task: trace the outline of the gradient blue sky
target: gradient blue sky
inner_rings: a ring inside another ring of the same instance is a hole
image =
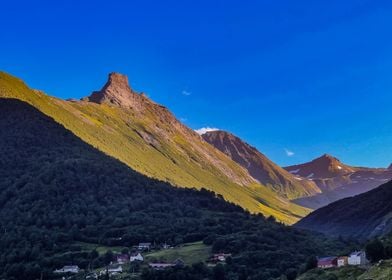
[[[154,100],[165,105],[192,128],[215,127],[230,131],[249,142],[279,164],[286,165],[307,161],[324,153],[335,155],[348,164],[372,166],[385,166],[392,162],[392,1],[334,1],[285,1],[281,0],[237,1],[19,1],[1,2],[0,68],[25,80],[30,86],[62,98],[77,98],[88,95],[105,83],[108,72],[117,71],[128,75],[132,85],[136,90],[145,92]],[[288,156],[286,150],[292,151],[294,155]]]

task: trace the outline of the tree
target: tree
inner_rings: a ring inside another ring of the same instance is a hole
[[[286,274],[287,280],[295,280],[297,276],[297,270],[293,268],[291,268],[287,270],[285,276]]]
[[[93,249],[90,253],[90,259],[93,260],[99,257],[99,254],[96,249]]]
[[[367,257],[371,262],[376,262],[384,258],[385,252],[385,250],[383,245],[381,241],[377,239],[375,239],[371,241],[366,245],[365,249]]]
[[[313,269],[317,267],[318,261],[316,257],[314,256],[310,256],[306,261],[306,265],[305,270],[307,271]]]
[[[225,278],[225,270],[223,265],[220,264],[216,265],[213,269],[213,279],[216,280],[224,280]]]
[[[112,260],[113,262],[114,255],[112,251],[110,250],[106,252],[104,256],[105,262],[105,264],[109,264]]]

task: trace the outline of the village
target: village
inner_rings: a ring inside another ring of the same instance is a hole
[[[365,266],[369,264],[370,263],[366,256],[366,252],[364,251],[354,251],[348,256],[330,256],[326,257],[318,258],[317,263],[317,267],[323,269],[325,269],[337,267],[342,267],[350,265],[353,266]]]
[[[180,251],[184,248],[200,246],[201,242],[192,243],[174,247],[166,244],[155,245],[149,242],[144,242],[137,245],[133,246],[131,252],[127,253],[119,252],[114,252],[112,261],[106,266],[98,269],[92,270],[81,269],[78,265],[72,264],[66,265],[61,268],[54,270],[53,273],[59,275],[59,279],[91,279],[132,279],[139,276],[141,268],[148,268],[154,270],[163,270],[176,267],[177,268],[181,268],[192,263],[185,262],[181,257],[169,261],[164,258],[157,259],[150,256],[161,255],[167,255],[171,252]],[[227,258],[231,257],[231,254],[227,253],[221,253],[213,254],[209,253],[210,248],[208,248],[208,256],[206,251],[200,256],[206,259],[201,260],[206,262],[208,266],[214,266],[219,263],[225,263]],[[123,278],[124,275],[132,277],[130,278]]]
[[[81,269],[78,265],[71,264],[55,270],[53,272],[59,275],[59,279],[136,279],[140,274],[141,268],[148,268],[154,270],[163,270],[171,268],[180,268],[193,263],[182,260],[183,255],[179,254],[179,257],[169,261],[163,257],[157,258],[159,256],[168,256],[173,252],[184,251],[193,246],[205,246],[200,243],[184,244],[174,247],[165,243],[158,245],[148,242],[144,242],[137,245],[132,246],[132,250],[128,253],[120,252],[114,252],[112,261],[107,266],[92,270]],[[359,250],[351,253],[347,256],[335,256],[317,257],[317,268],[322,269],[338,268],[348,266],[352,266],[365,267],[370,264],[365,251]],[[214,266],[219,263],[224,264],[229,257],[233,256],[229,253],[218,253],[212,254],[210,248],[201,255],[200,260],[204,262],[209,266]],[[194,253],[191,251],[185,251],[190,254]],[[177,256],[175,253],[173,256]]]

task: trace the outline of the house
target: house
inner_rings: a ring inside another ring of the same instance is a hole
[[[130,257],[130,262],[141,261],[141,263],[144,259],[140,252],[134,252],[136,253],[132,253]]]
[[[130,260],[130,258],[128,254],[120,254],[116,256],[116,262],[119,264],[124,264],[129,262]]]
[[[228,257],[231,257],[231,254],[219,253],[217,254],[215,254],[209,259],[213,262],[225,262]]]
[[[123,272],[122,266],[119,264],[110,264],[107,268],[107,273],[108,271],[109,275],[115,275]]]
[[[348,264],[351,265],[365,265],[369,263],[369,262],[366,257],[366,253],[363,251],[354,251],[356,252],[352,252],[348,258]]]
[[[137,246],[138,250],[150,250],[151,246],[151,243],[139,243],[138,248]]]
[[[338,267],[347,266],[348,264],[348,257],[346,256],[340,256],[342,257],[338,257],[337,264]]]
[[[338,258],[334,256],[330,256],[328,257],[318,258],[318,262],[317,267],[322,269],[336,267],[337,265],[337,260]]]
[[[180,259],[177,259],[171,263],[149,263],[149,267],[155,270],[162,270],[173,267],[178,267],[180,268],[185,266],[185,262],[184,261]]]
[[[69,266],[65,266],[62,268],[54,271],[54,273],[79,273],[80,269],[77,265],[73,265]]]

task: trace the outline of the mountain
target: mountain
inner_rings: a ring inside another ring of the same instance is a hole
[[[226,276],[246,279],[251,276],[256,276],[260,279],[276,278],[290,270],[297,270],[309,255],[330,254],[344,244],[277,223],[260,215],[251,215],[238,206],[228,203],[210,191],[180,188],[176,188],[164,182],[149,178],[133,170],[123,163],[91,146],[56,121],[28,103],[12,98],[0,98],[0,227],[0,278],[17,280],[58,279],[51,271],[72,264],[84,269],[102,269],[114,259],[111,250],[127,249],[140,242],[166,243],[173,245],[204,240],[204,244],[212,253],[231,252],[235,261],[225,266]],[[212,279],[212,269],[200,263],[194,271],[188,262],[188,267],[170,272],[178,273],[177,277],[162,277],[157,279]],[[86,278],[83,274],[75,278]]]
[[[340,175],[343,175],[354,172],[355,169],[346,165],[342,163],[336,158],[330,155],[326,154],[310,162],[302,164],[286,167],[285,169],[291,173],[297,175],[311,179],[316,178],[331,178],[336,177]]]
[[[152,101],[144,94],[140,94],[131,89],[126,76],[116,73],[111,73],[102,89],[93,93],[82,100],[72,100],[67,101],[49,96],[41,91],[30,89],[22,80],[0,71],[0,97],[17,99],[29,103],[46,115],[52,118],[85,142],[105,153],[121,161],[134,170],[147,176],[168,182],[179,187],[195,188],[200,189],[204,187],[221,195],[227,200],[243,207],[254,213],[262,213],[268,216],[273,214],[278,220],[288,223],[292,223],[309,213],[308,209],[297,205],[277,195],[268,188],[260,184],[241,166],[224,154],[207,143],[195,132],[181,123],[167,108]]]
[[[299,228],[304,228],[324,233],[328,235],[353,237],[358,238],[369,238],[390,233],[392,230],[392,181],[370,191],[353,197],[342,199],[317,210],[313,212],[298,222],[295,226]]]
[[[328,155],[324,155],[310,162],[302,164],[286,167],[286,170],[299,178],[312,180],[320,188],[322,192],[313,196],[300,198],[293,200],[296,203],[305,207],[316,209],[343,198],[357,195],[375,188],[391,179],[392,179],[392,169],[380,168],[354,167],[345,164],[335,157]]]
[[[202,134],[203,139],[227,155],[236,162],[248,170],[250,175],[262,184],[267,186],[279,194],[289,199],[292,199],[301,197],[314,195],[321,192],[317,186],[313,181],[304,179],[299,179],[273,162],[255,148],[251,146],[232,134],[224,131],[210,131]]]

